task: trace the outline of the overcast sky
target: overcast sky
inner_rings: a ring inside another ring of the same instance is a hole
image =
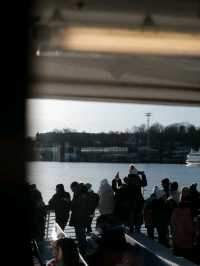
[[[95,132],[122,131],[146,123],[145,113],[150,112],[152,113],[150,124],[158,122],[165,126],[174,123],[180,123],[184,122],[193,124],[199,127],[200,125],[200,108],[196,107],[182,107],[168,106],[148,105],[136,104],[114,103],[86,102],[76,101],[52,100],[43,100],[27,100],[27,135],[34,136],[38,132],[47,132],[56,129],[70,128],[78,131]]]

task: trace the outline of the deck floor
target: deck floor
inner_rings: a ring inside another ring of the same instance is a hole
[[[132,245],[136,245],[140,247],[141,253],[145,260],[144,265],[164,266],[168,265],[175,266],[181,265],[182,266],[193,266],[196,265],[181,257],[175,257],[172,252],[172,249],[164,247],[158,243],[157,238],[157,233],[154,241],[147,237],[147,233],[144,224],[141,229],[141,233],[137,233],[131,234],[127,231],[126,237],[127,241]],[[45,240],[49,242],[56,238],[55,233],[55,216],[54,212],[49,212],[46,222]],[[75,233],[74,228],[67,225],[65,228],[64,232],[66,236],[75,239]],[[92,225],[92,229],[95,234],[96,220],[99,214],[97,211],[93,220]],[[87,238],[91,240],[92,239],[88,234]],[[34,265],[38,266],[37,261]]]

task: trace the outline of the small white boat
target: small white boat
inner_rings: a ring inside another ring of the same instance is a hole
[[[195,164],[199,164],[200,166],[200,149],[197,151],[196,151],[192,149],[191,149],[190,153],[187,155],[186,164],[191,165]]]

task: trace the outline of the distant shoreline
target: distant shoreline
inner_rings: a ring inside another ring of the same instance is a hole
[[[105,163],[112,164],[110,163],[119,164],[128,164],[132,163],[139,164],[170,164],[186,164],[185,162],[175,161],[171,162],[173,161],[156,162],[158,161],[134,161],[136,160],[128,161],[97,161],[63,161],[41,160],[27,160],[27,162],[45,162],[62,163]]]

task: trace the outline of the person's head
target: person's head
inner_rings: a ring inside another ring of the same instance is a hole
[[[31,185],[31,190],[36,190],[37,189],[36,184],[31,184],[30,187]]]
[[[80,193],[86,193],[88,190],[85,184],[84,183],[80,183],[79,185],[79,189]]]
[[[91,191],[92,185],[90,183],[86,183],[85,185],[88,191]]]
[[[75,181],[71,183],[70,187],[73,193],[76,193],[79,189],[79,183]]]
[[[169,187],[170,183],[168,178],[165,178],[161,180],[161,184],[164,190],[169,189]]]
[[[78,266],[79,264],[79,254],[77,246],[73,239],[67,238],[61,238],[54,242],[53,247],[53,254],[55,258],[56,262],[62,262],[62,265],[65,266]]]
[[[100,184],[99,192],[102,193],[108,192],[112,192],[112,188],[108,182],[108,180],[107,179],[103,179]]]
[[[103,179],[100,184],[101,186],[108,185],[108,180],[107,179]]]
[[[196,191],[197,191],[197,183],[193,183],[190,187],[190,191],[193,191],[191,192]]]
[[[135,176],[138,172],[134,165],[132,164],[130,164],[129,167],[129,174],[135,174]]]
[[[171,192],[177,191],[178,189],[178,183],[176,182],[172,182],[171,185]]]
[[[56,191],[57,193],[61,193],[64,192],[64,185],[62,184],[57,184],[56,187]]]
[[[181,192],[181,202],[185,202],[189,201],[190,193],[190,191],[188,187],[184,187]]]

